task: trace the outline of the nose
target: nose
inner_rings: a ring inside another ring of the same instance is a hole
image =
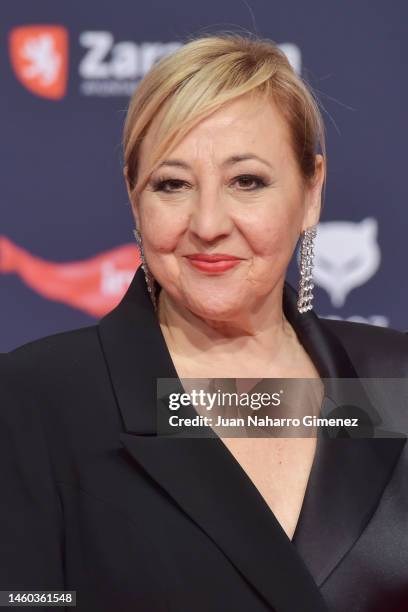
[[[233,221],[227,207],[227,203],[215,188],[208,188],[200,191],[193,204],[193,209],[190,218],[189,228],[192,233],[203,242],[214,242],[229,235],[233,227]]]

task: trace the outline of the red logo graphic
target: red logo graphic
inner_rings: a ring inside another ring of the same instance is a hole
[[[31,25],[14,28],[10,33],[9,40],[9,49],[12,66],[17,77],[27,89],[38,96],[54,99],[60,99],[65,95],[68,72],[68,34],[65,27],[54,25]]]
[[[87,260],[65,263],[53,263],[32,255],[27,251],[11,242],[8,238],[0,236],[0,273],[17,273],[25,283],[45,298],[64,303],[79,309],[95,317],[103,316],[118,304],[129,286],[136,270],[141,264],[140,252],[136,245],[124,245],[100,254]]]

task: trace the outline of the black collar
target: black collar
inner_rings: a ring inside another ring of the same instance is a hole
[[[174,499],[213,540],[266,601],[276,610],[292,612],[295,608],[288,582],[310,593],[309,599],[305,598],[304,612],[324,610],[315,585],[321,586],[366,527],[386,485],[405,442],[401,439],[340,439],[320,438],[294,539],[290,540],[251,481],[219,438],[187,438],[174,440],[156,435],[156,378],[177,378],[177,374],[147,291],[143,271],[139,267],[121,303],[99,322],[99,333],[124,429],[120,439],[125,449]],[[289,284],[284,283],[283,304],[285,314],[314,363],[322,378],[357,378],[357,372],[339,338],[330,331],[313,311],[299,314],[296,305],[297,293]]]

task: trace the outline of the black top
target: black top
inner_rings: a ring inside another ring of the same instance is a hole
[[[291,541],[247,475],[219,438],[169,438],[156,435],[156,377],[178,377],[146,289],[143,271],[138,269],[122,302],[96,325],[39,339],[0,357],[0,590],[76,590],[78,612],[324,612],[387,612],[408,610],[408,453],[405,437],[348,439],[320,436],[296,532]],[[285,283],[283,311],[322,376],[333,380],[334,392],[339,391],[337,378],[368,378],[406,378],[408,373],[408,338],[403,332],[356,323],[321,319],[312,311],[300,315],[296,308],[296,291]],[[384,388],[379,395],[385,410],[407,412],[405,396]]]

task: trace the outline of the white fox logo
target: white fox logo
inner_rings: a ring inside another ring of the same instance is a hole
[[[314,282],[326,290],[330,296],[332,305],[339,308],[344,305],[348,294],[352,289],[365,283],[375,274],[379,267],[381,259],[380,249],[377,240],[377,220],[373,218],[367,218],[358,223],[341,221],[323,222],[318,225],[315,243],[315,252],[313,272]]]

